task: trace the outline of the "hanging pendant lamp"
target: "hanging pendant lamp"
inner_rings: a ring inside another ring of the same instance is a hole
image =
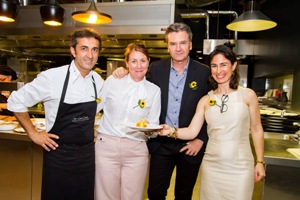
[[[50,0],[50,2],[46,5],[40,7],[40,11],[41,17],[44,23],[45,24],[51,26],[61,26],[63,22],[64,18],[65,10],[55,1],[57,0]]]
[[[226,28],[233,31],[246,32],[250,32],[267,30],[273,28],[277,25],[277,23],[273,21],[259,11],[260,7],[260,3],[259,0],[253,0],[247,1],[245,0],[244,7],[244,12],[236,19],[231,23],[226,26]]]
[[[14,22],[17,16],[18,12],[18,5],[15,3],[10,1],[2,0],[1,0],[0,9],[0,21],[7,22]]]
[[[111,22],[112,21],[112,17],[110,15],[103,13],[99,12],[96,7],[95,4],[94,0],[91,0],[91,3],[89,7],[86,11],[77,11],[72,13],[72,18],[77,21],[84,23],[95,24],[106,24]]]

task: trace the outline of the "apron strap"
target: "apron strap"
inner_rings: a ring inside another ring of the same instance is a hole
[[[60,114],[61,107],[63,103],[65,97],[66,91],[68,85],[69,77],[70,71],[69,73],[70,66],[70,64],[67,71],[67,73],[66,78],[64,84],[61,96],[59,105],[56,118],[57,120],[57,118]]]
[[[67,73],[66,78],[64,84],[62,93],[60,101],[60,105],[63,103],[65,96],[68,84],[69,78],[69,74],[70,74],[69,70],[70,68],[70,64],[67,71]]]
[[[93,75],[92,77],[93,83],[95,95],[95,98],[98,98],[97,95],[96,87],[94,77],[93,79]]]

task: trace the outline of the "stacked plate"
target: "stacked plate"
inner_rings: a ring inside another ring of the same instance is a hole
[[[12,130],[18,126],[18,122],[6,122],[2,120],[0,120],[0,131],[10,131]]]

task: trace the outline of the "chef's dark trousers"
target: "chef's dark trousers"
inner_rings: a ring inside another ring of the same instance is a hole
[[[172,151],[172,144],[167,145],[163,144],[151,156],[150,163],[149,181],[148,192],[148,198],[151,200],[165,200],[170,183],[171,178],[175,165],[176,167],[176,171],[175,194],[175,200],[185,200],[192,199],[192,195],[194,186],[196,181],[201,163],[193,163],[189,162],[186,158],[185,152],[181,153],[177,151]]]

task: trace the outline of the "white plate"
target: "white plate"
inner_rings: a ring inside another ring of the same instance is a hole
[[[143,128],[144,127],[138,127],[137,128],[136,123],[126,123],[125,126],[136,130],[145,131],[158,130],[163,128],[159,125],[153,124],[148,124],[147,127]]]
[[[7,122],[5,123],[1,123],[0,126],[0,131],[8,131],[12,130],[17,127],[18,123],[14,122]]]
[[[283,117],[284,116],[298,116],[298,114],[294,113],[284,113]],[[281,113],[275,112],[276,113],[271,113],[267,115],[276,116],[281,116]]]
[[[46,125],[45,118],[32,118],[31,120],[32,122],[38,130],[44,130],[46,129]]]
[[[273,112],[275,111],[265,110],[260,110],[260,114],[266,114],[267,115],[275,113]]]
[[[21,127],[16,128],[12,129],[16,132],[21,133],[25,133],[25,130]]]

